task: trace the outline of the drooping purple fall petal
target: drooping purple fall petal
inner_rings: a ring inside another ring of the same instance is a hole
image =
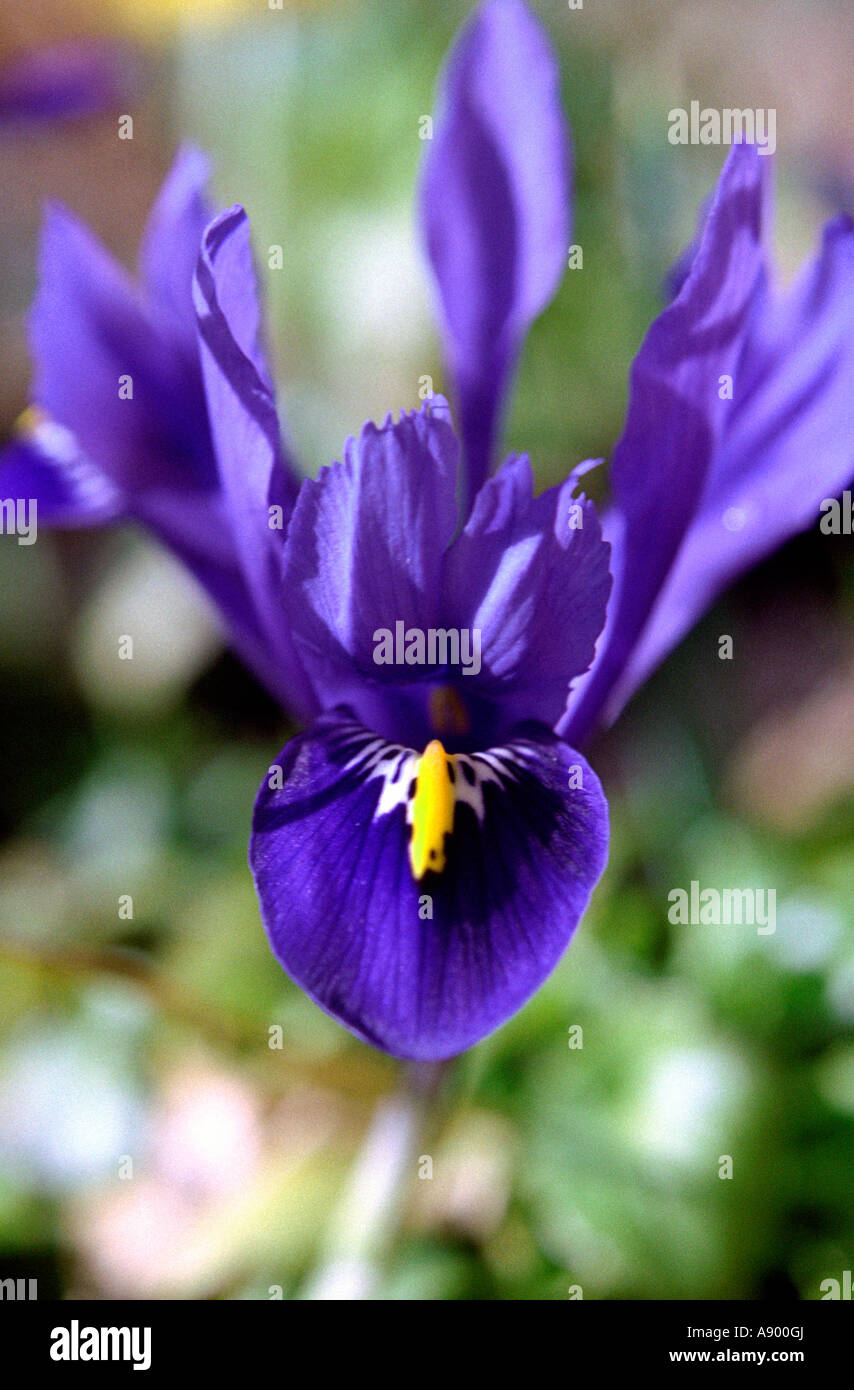
[[[250,857],[269,941],[284,970],[325,1010],[371,1044],[402,1057],[433,1061],[462,1052],[502,1023],[522,1005],[549,974],[567,946],[606,862],[608,833],[607,807],[599,782],[582,757],[539,727],[521,730],[504,747],[454,759],[455,820],[444,870],[414,880],[407,857],[409,791],[418,761],[416,751],[383,742],[345,713],[330,713],[289,742],[262,786],[255,807]]]

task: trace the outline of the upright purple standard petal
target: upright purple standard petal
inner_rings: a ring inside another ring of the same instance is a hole
[[[444,619],[456,627],[482,631],[482,672],[477,678],[478,695],[499,702],[507,722],[535,718],[552,727],[564,709],[572,680],[588,670],[604,620],[610,588],[609,555],[592,502],[574,495],[583,466],[565,482],[534,498],[532,472],[527,457],[512,458],[481,488],[466,526],[449,550],[444,566]]]
[[[260,318],[247,215],[238,206],[214,219],[205,234],[193,285],[203,372],[220,483],[241,569],[290,707],[305,717],[318,709],[314,694],[293,644],[283,601],[284,536],[297,485],[282,449],[277,411],[260,337]]]
[[[525,332],[553,295],[565,266],[569,239],[570,144],[559,100],[558,72],[546,38],[521,0],[488,0],[477,11],[453,50],[445,77],[442,110],[426,160],[421,191],[421,212],[429,258],[437,281],[447,360],[455,386],[470,500],[490,472],[503,398]]]
[[[729,583],[799,531],[816,523],[823,500],[835,498],[854,479],[854,224],[844,216],[826,226],[820,252],[793,289],[778,299],[767,296],[751,325],[735,375],[733,403],[695,514],[640,640],[613,694],[617,709]]]
[[[369,424],[345,445],[343,459],[304,484],[289,529],[285,555],[284,596],[295,639],[323,706],[347,703],[365,724],[385,736],[423,746],[432,736],[452,734],[467,747],[475,740],[501,740],[519,719],[536,719],[550,727],[564,708],[571,681],[588,668],[604,618],[609,589],[608,553],[592,503],[574,495],[579,473],[535,499],[528,459],[512,459],[480,490],[468,523],[455,540],[458,448],[445,401],[438,398],[379,427]],[[458,718],[443,728],[435,700],[445,709],[449,698]],[[424,654],[417,655],[418,637],[425,639]],[[436,656],[428,655],[431,632]]]
[[[763,289],[765,272],[763,243],[764,179],[767,162],[753,146],[739,146],[730,151],[690,270],[675,300],[652,325],[633,365],[626,427],[615,452],[612,473],[614,511],[608,536],[613,541],[615,589],[595,664],[557,730],[576,743],[583,743],[601,716],[647,623],[702,496],[731,401],[721,395],[721,376],[735,376],[747,329]]]
[[[404,700],[400,687],[424,674],[410,667],[379,667],[375,662],[376,631],[402,622],[406,628],[428,629],[441,623],[440,597],[443,556],[456,527],[458,446],[445,401],[435,398],[419,412],[403,413],[397,422],[390,417],[381,425],[367,424],[358,438],[346,441],[342,461],[322,470],[317,480],[304,482],[293,517],[287,541],[284,593],[293,632],[323,705],[352,700],[365,720],[386,728],[381,681],[396,685],[402,711]]]
[[[155,312],[163,315],[172,327],[195,347],[196,327],[192,295],[193,279],[205,230],[215,214],[206,193],[210,172],[210,161],[202,151],[191,145],[185,145],[179,151],[150,212],[140,248],[140,278],[147,301]]]
[[[414,878],[407,853],[414,785],[421,776],[417,752],[378,739],[344,713],[326,715],[287,745],[263,782],[256,804],[249,855],[273,952],[291,977],[324,1009],[368,1042],[402,1057],[426,1060],[447,1058],[473,1045],[522,1006],[555,966],[567,945],[606,863],[608,836],[607,806],[598,780],[583,758],[539,726],[523,727],[501,747],[445,761],[454,820],[443,869]]]

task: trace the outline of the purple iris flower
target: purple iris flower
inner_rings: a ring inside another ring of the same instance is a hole
[[[784,294],[773,284],[766,244],[768,159],[746,145],[732,149],[671,303],[652,325],[633,365],[628,418],[611,467],[611,504],[602,523],[578,486],[588,463],[539,497],[525,456],[495,466],[503,407],[525,331],[559,285],[569,246],[570,143],[559,105],[557,70],[545,37],[520,0],[487,0],[458,39],[445,78],[441,113],[424,170],[420,202],[460,435],[442,397],[347,440],[341,460],[299,486],[283,445],[262,345],[246,215],[237,207],[206,223],[198,155],[179,158],[148,229],[141,299],[68,216],[53,214],[33,322],[36,403],[45,414],[0,472],[0,495],[36,496],[47,517],[67,523],[127,515],[149,526],[186,560],[221,610],[239,650],[278,696],[309,722],[267,769],[256,803],[249,853],[266,929],[279,962],[321,1007],[373,1044],[405,1058],[441,1059],[469,1047],[517,1010],[551,971],[572,936],[607,860],[608,814],[600,783],[577,747],[609,720],[728,582],[817,517],[822,499],[842,491],[854,472],[853,224],[834,221],[801,282]],[[133,401],[115,399],[121,373],[134,376]]]

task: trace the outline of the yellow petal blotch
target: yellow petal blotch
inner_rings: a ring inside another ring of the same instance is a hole
[[[444,870],[446,861],[445,838],[453,829],[455,797],[451,769],[452,760],[439,740],[432,740],[425,749],[417,765],[415,794],[413,800],[409,860],[413,877],[419,881],[428,870],[439,873]]]

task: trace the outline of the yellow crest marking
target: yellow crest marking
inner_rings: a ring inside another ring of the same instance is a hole
[[[451,772],[452,757],[447,754],[441,742],[435,738],[427,746],[417,764],[416,773],[416,787],[412,807],[409,861],[413,877],[419,881],[428,870],[438,873],[443,871],[446,863],[445,838],[453,829],[455,798]]]

